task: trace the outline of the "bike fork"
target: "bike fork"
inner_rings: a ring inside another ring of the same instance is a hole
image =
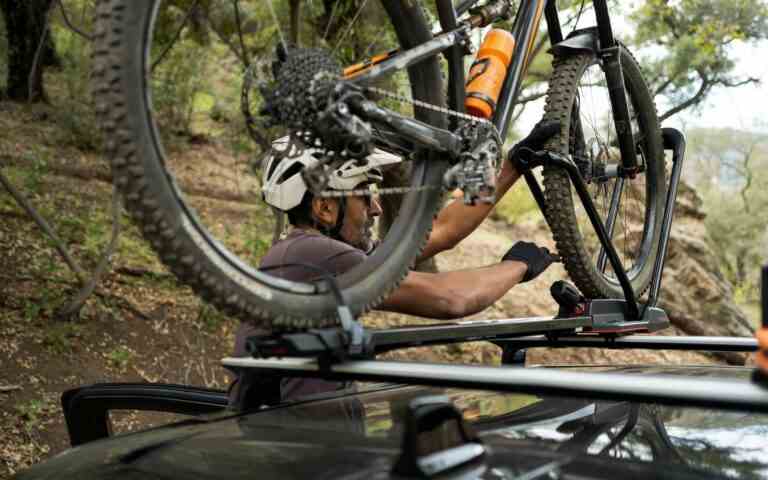
[[[638,172],[637,153],[626,94],[620,55],[621,50],[614,37],[606,0],[593,0],[596,15],[600,48],[600,52],[603,61],[608,87],[610,100],[622,161],[620,176],[628,176],[632,177]]]

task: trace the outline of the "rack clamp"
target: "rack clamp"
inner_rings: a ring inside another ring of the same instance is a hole
[[[245,349],[254,358],[288,357],[297,358],[316,358],[320,366],[325,369],[331,365],[349,359],[361,359],[372,358],[375,353],[375,345],[374,338],[371,332],[365,330],[361,323],[355,320],[349,309],[346,305],[340,305],[337,310],[341,325],[337,327],[318,329],[313,329],[298,333],[280,333],[251,336],[246,340]]]

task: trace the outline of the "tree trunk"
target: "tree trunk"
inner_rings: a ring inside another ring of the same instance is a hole
[[[37,50],[47,26],[47,13],[52,4],[52,0],[0,0],[0,9],[4,16],[8,41],[8,78],[6,95],[10,100],[35,102],[46,100],[43,82],[43,71],[46,63],[50,63],[54,55],[48,50],[53,48],[53,42],[46,42],[39,58],[34,76],[30,78],[35,63]]]

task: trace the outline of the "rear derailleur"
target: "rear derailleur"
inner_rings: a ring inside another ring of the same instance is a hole
[[[502,149],[501,142],[492,124],[485,122],[466,121],[456,132],[463,139],[463,151],[455,164],[450,167],[444,176],[444,186],[450,190],[458,189],[462,191],[464,204],[474,205],[477,200],[487,204],[495,202],[496,176]]]

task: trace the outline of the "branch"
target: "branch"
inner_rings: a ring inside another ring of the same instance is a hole
[[[71,301],[57,312],[58,318],[67,318],[79,311],[98,285],[111,262],[111,258],[117,248],[120,231],[120,221],[121,201],[118,189],[114,187],[112,199],[112,222],[113,220],[111,239],[96,267],[90,280],[81,289]]]
[[[150,316],[139,309],[128,300],[115,294],[106,293],[97,288],[94,292],[95,296],[105,301],[110,300],[117,300],[120,304],[121,307],[135,314],[136,316],[146,320],[150,318]],[[46,282],[54,283],[64,285],[70,285],[70,282],[52,277],[43,278],[20,276],[13,277],[13,281]]]
[[[713,83],[717,84],[722,85],[729,88],[734,87],[738,87],[753,83],[754,84],[758,84],[762,81],[758,78],[754,77],[749,77],[746,79],[741,81],[735,82],[730,81],[726,79],[717,80],[717,81]]]
[[[242,53],[242,57],[245,62],[245,67],[250,66],[250,60],[247,49],[245,45],[241,23],[239,4],[239,0],[233,0],[234,9],[236,26]]]
[[[692,97],[672,108],[659,117],[659,123],[663,123],[664,120],[677,113],[701,102],[706,94],[713,84],[708,77],[700,72],[698,72],[702,80],[699,90]]]
[[[82,286],[85,282],[86,274],[69,253],[64,244],[52,228],[46,221],[34,208],[28,201],[7,179],[0,169],[0,182],[16,201],[28,214],[37,224],[41,230],[50,237],[53,242],[54,246],[62,258],[76,276],[78,281]]]
[[[73,25],[70,21],[66,11],[63,4],[62,0],[57,0],[58,5],[64,21],[68,28],[72,31],[86,39],[90,41],[93,41],[93,36],[84,32]]]
[[[300,7],[300,0],[290,0],[290,23],[291,27],[290,38],[291,43],[295,46],[299,46],[299,25],[300,17],[299,13]]]
[[[232,43],[216,28],[213,22],[207,13],[205,17],[211,29],[217,36],[242,63],[247,66],[244,59]]]
[[[653,95],[654,97],[660,94],[670,86],[674,81],[675,77],[670,77],[655,89]]]
[[[39,65],[41,54],[44,48],[49,29],[50,17],[54,9],[49,7],[45,15],[45,21],[42,33],[36,49],[31,69],[28,78],[28,102],[32,103],[33,97],[33,92],[35,84],[34,79],[38,72]],[[43,95],[43,100],[45,103],[45,99]]]
[[[514,113],[513,117],[511,120],[510,124],[516,124],[519,119],[522,115],[525,109],[525,104],[520,104],[515,107],[517,109],[516,113]]]
[[[188,22],[197,8],[199,4],[200,0],[196,0],[195,2],[186,13],[180,26],[169,44],[153,63],[151,67],[151,72],[154,72],[155,68],[161,63],[164,58],[170,51],[176,43],[180,37],[182,33]]]
[[[522,105],[532,101],[534,101],[546,96],[547,92],[546,91],[534,94],[519,98],[515,103],[517,105]]]

